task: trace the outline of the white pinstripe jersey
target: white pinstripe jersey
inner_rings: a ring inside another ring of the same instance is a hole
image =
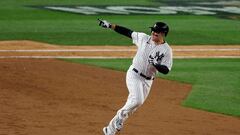
[[[155,76],[157,72],[157,69],[152,65],[148,62],[150,56],[151,57],[158,57],[159,59],[158,63],[159,63],[168,67],[169,70],[171,70],[173,60],[172,59],[172,50],[166,41],[165,43],[160,45],[156,45],[151,39],[151,36],[148,35],[144,33],[138,32],[133,32],[131,36],[132,36],[132,40],[133,42],[137,47],[137,52],[133,59],[132,64],[132,66],[148,77]]]

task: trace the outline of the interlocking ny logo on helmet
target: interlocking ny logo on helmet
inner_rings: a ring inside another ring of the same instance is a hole
[[[157,22],[152,26],[154,27],[149,27],[152,29],[150,30],[158,33],[163,32],[165,35],[166,37],[169,31],[169,28],[167,24],[162,22]]]

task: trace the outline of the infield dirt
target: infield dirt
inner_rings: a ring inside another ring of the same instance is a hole
[[[0,59],[0,134],[5,135],[102,135],[102,127],[106,125],[116,112],[125,102],[128,94],[125,82],[125,73],[96,67],[78,64],[52,59]],[[128,120],[125,125],[121,135],[240,135],[240,119],[236,117],[227,116],[184,107],[179,104],[186,98],[191,89],[191,85],[173,81],[163,80],[158,78],[154,80],[153,86],[149,96],[144,105],[137,110]]]

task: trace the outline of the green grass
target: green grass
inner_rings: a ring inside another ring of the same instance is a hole
[[[211,44],[240,44],[240,25],[239,20],[232,20],[220,18],[213,16],[176,15],[95,15],[87,16],[83,15],[52,11],[28,7],[26,6],[35,5],[148,5],[161,4],[148,0],[142,0],[138,1],[132,0],[125,0],[121,1],[113,0],[114,1],[105,0],[101,1],[93,0],[47,0],[36,1],[32,0],[5,0],[0,2],[0,40],[31,40],[64,45],[127,45],[132,44],[130,40],[112,31],[100,28],[97,22],[97,18],[102,18],[110,21],[110,22],[119,24],[130,28],[134,30],[149,33],[149,26],[152,26],[155,21],[164,21],[168,23],[170,27],[170,32],[167,39],[170,44],[179,45],[183,44],[188,45],[200,44],[204,45]]]
[[[187,98],[183,103],[184,106],[201,109],[213,112],[221,113],[236,116],[240,116],[240,59],[174,59],[174,63],[172,71],[167,75],[163,75],[157,74],[162,78],[179,81],[192,84],[193,88],[191,92]],[[130,59],[76,59],[66,59],[66,61],[74,62],[98,66],[117,70],[126,71],[131,63]]]

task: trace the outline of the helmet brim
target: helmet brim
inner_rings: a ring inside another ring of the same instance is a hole
[[[158,33],[163,32],[161,31],[160,30],[153,27],[148,27],[152,29],[150,30]]]

